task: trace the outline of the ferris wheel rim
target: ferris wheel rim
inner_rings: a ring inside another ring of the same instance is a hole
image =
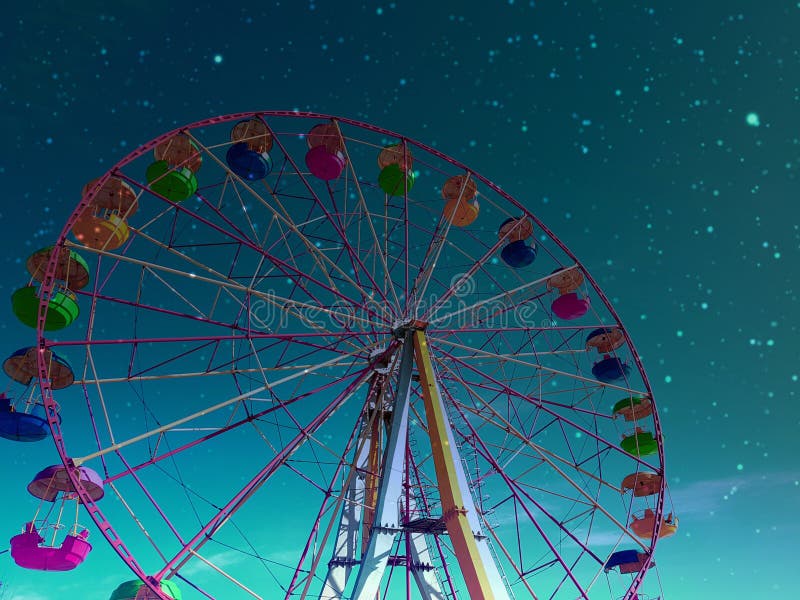
[[[151,150],[164,140],[177,133],[242,119],[257,117],[282,117],[312,119],[329,119],[401,140],[435,156],[470,174],[508,201],[530,219],[575,262],[575,266],[581,270],[625,336],[631,355],[644,384],[644,392],[652,398],[653,394],[639,355],[627,331],[613,306],[589,272],[562,241],[554,234],[527,208],[501,188],[479,173],[447,155],[431,147],[391,131],[360,121],[321,113],[292,111],[252,111],[199,120],[160,135],[125,156],[96,180],[91,190],[83,196],[67,220],[55,244],[56,249],[68,245],[67,236],[78,215],[86,208],[105,182],[122,168]],[[60,422],[54,410],[56,405],[46,375],[48,367],[43,352],[39,352],[37,362],[39,370],[39,385],[47,413],[48,420],[59,455],[80,497],[89,510],[91,516],[106,538],[137,576],[146,580],[146,575],[93,500],[86,495],[66,447]],[[37,347],[44,350],[50,346],[43,326],[48,300],[55,286],[53,275],[57,261],[58,252],[53,252],[47,265],[44,279],[41,286],[41,298],[37,326]],[[653,410],[654,433],[659,440],[658,449],[659,471],[663,473],[665,469],[661,427],[658,412]],[[640,572],[642,578],[646,572],[658,539],[658,522],[646,561]],[[665,483],[662,479],[658,500],[658,514],[663,508]]]

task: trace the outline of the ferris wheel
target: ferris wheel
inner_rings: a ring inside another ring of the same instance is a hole
[[[37,512],[11,540],[12,556],[23,567],[51,570],[91,567],[89,529],[78,525],[80,504],[136,577],[112,592],[112,599],[246,598],[385,599],[644,598],[657,540],[678,529],[666,499],[663,439],[653,394],[631,339],[605,295],[576,257],[528,208],[482,175],[429,146],[369,124],[321,114],[268,111],[221,116],[188,125],[145,143],[87,186],[57,241],[28,258],[29,283],[13,293],[13,309],[20,321],[37,329],[36,345],[11,353],[3,369],[22,390],[2,397],[0,435],[19,442],[41,439],[51,431],[62,462],[35,475],[27,489],[47,507],[60,502],[62,509]]]

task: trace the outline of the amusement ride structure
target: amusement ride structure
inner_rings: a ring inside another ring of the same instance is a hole
[[[215,117],[170,131],[136,149],[99,178],[90,181],[56,241],[27,258],[28,281],[11,296],[14,315],[37,332],[34,345],[11,352],[2,367],[12,382],[0,400],[0,436],[19,443],[52,437],[62,462],[34,475],[27,491],[42,502],[34,515],[20,515],[20,531],[10,533],[11,557],[22,568],[45,570],[91,569],[88,517],[135,576],[110,592],[111,600],[201,598],[442,599],[641,599],[661,596],[653,558],[657,541],[678,529],[666,496],[663,438],[654,397],[638,354],[615,309],[577,258],[528,208],[482,175],[433,148],[370,124],[321,114],[267,111]]]

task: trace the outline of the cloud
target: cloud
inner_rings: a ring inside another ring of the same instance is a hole
[[[616,530],[599,530],[595,528],[590,532],[588,545],[590,548],[614,546],[618,545],[623,536],[629,541],[625,533],[618,529]],[[582,535],[577,535],[577,531],[575,536],[582,540]]]
[[[31,590],[23,588],[18,588],[16,586],[14,590],[10,590],[13,595],[9,597],[14,599],[12,600],[52,600],[46,596],[42,595],[38,592]],[[0,595],[0,599],[4,596]],[[0,594],[2,590],[0,587]]]
[[[800,472],[778,472],[769,474],[760,473],[746,474],[716,479],[699,480],[686,485],[676,484],[670,485],[671,497],[677,515],[682,516],[693,514],[707,514],[717,510],[722,507],[726,499],[738,493],[747,492],[765,494],[772,494],[779,488],[794,486],[796,481],[800,480]]]
[[[231,550],[227,550],[207,555],[203,554],[202,550],[197,553],[210,563],[223,570],[230,566],[241,562],[246,559],[246,556],[239,552]],[[205,573],[213,572],[213,569],[207,564],[196,557],[191,560],[181,569],[180,574],[188,578]]]

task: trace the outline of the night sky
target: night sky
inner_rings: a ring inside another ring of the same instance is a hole
[[[174,127],[212,116],[249,110],[307,110],[353,118],[391,129],[433,146],[477,170],[527,206],[575,253],[611,300],[641,354],[659,406],[664,433],[669,490],[682,526],[676,536],[659,542],[655,560],[666,599],[794,597],[800,590],[794,570],[800,523],[800,469],[797,465],[798,395],[798,268],[800,264],[800,212],[797,207],[800,160],[800,55],[795,41],[800,25],[800,3],[785,0],[633,2],[576,1],[432,2],[260,2],[241,9],[223,4],[123,2],[105,6],[92,2],[27,4],[6,12],[0,26],[0,93],[3,290],[8,295],[27,280],[23,261],[32,251],[54,241],[80,197],[80,189],[137,146]],[[70,575],[32,574],[15,567],[8,554],[0,555],[2,600],[52,600],[68,589],[89,600],[104,599],[127,574],[96,534],[94,559]],[[13,536],[34,510],[24,487],[36,471],[58,459],[50,443],[18,445],[0,439],[4,493],[1,538]],[[34,332],[15,321],[8,304],[0,321],[6,354],[34,342]]]

